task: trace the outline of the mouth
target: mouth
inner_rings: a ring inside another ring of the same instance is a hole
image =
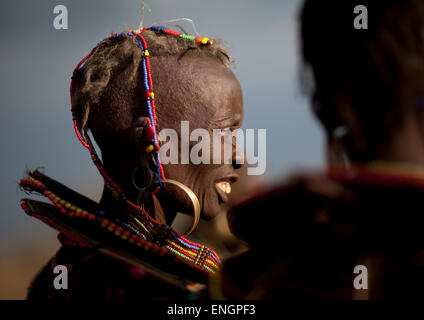
[[[221,178],[215,182],[215,186],[219,197],[220,198],[220,202],[224,203],[228,202],[228,195],[231,194],[232,189],[230,185],[238,180],[238,175],[231,175]]]

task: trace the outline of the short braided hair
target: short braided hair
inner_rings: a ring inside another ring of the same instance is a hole
[[[126,67],[130,66],[130,75],[127,79],[129,83],[137,77],[139,67],[142,60],[142,53],[135,37],[122,32],[122,36],[108,38],[103,41],[95,48],[93,53],[90,58],[86,61],[83,68],[78,71],[76,78],[77,85],[73,96],[76,109],[75,114],[82,131],[89,129],[93,131],[89,124],[90,115],[94,109],[108,114],[112,117],[119,116],[119,110],[108,110],[108,107],[102,110],[98,110],[105,107],[98,104],[111,83],[114,76],[120,71]],[[148,45],[148,49],[151,56],[176,56],[180,58],[187,54],[215,59],[227,66],[232,63],[228,51],[221,46],[216,42],[212,45],[204,45],[178,37],[150,30],[146,30],[142,34]],[[99,145],[99,140],[95,138]]]

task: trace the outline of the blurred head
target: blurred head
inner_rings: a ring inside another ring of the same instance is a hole
[[[134,37],[124,36],[105,40],[86,63],[75,97],[75,105],[80,107],[79,116],[91,132],[101,151],[105,170],[124,191],[130,199],[135,200],[138,193],[132,183],[132,173],[138,167],[137,185],[148,185],[149,170],[155,175],[155,165],[151,155],[146,153],[144,135],[137,133],[142,132],[144,119],[148,116],[146,102],[141,61],[141,51]],[[149,47],[152,76],[155,94],[158,133],[163,129],[174,129],[179,137],[178,154],[181,155],[181,140],[185,138],[181,133],[181,121],[189,121],[191,131],[201,127],[212,133],[212,129],[239,128],[244,116],[241,88],[238,81],[228,66],[230,57],[218,45],[204,46],[172,36],[146,31],[142,34]],[[231,164],[180,164],[165,164],[164,169],[166,178],[176,180],[188,186],[198,197],[201,205],[201,213],[204,218],[212,218],[218,214],[222,203],[226,201],[226,196],[217,185],[218,181],[231,183],[237,180],[236,170],[239,166],[235,161],[238,156],[234,148]],[[192,204],[184,192],[169,184],[156,195],[164,209],[177,212],[192,213]],[[197,143],[190,142],[189,151]]]
[[[382,144],[394,134],[407,114],[422,107],[424,92],[424,2],[420,0],[376,0],[354,1],[350,0],[325,2],[316,0],[306,0],[302,9],[300,17],[302,50],[305,70],[311,70],[310,79],[313,85],[309,87],[315,113],[325,128],[330,142],[337,128],[343,125],[348,133],[345,143],[351,158],[355,161],[367,161],[374,158]],[[365,5],[368,10],[368,30],[354,28],[354,8],[358,5]]]

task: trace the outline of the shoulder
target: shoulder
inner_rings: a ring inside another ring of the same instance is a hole
[[[238,237],[252,244],[257,242],[261,243],[265,239],[269,239],[276,235],[280,237],[285,234],[290,234],[294,231],[293,226],[300,225],[315,224],[325,218],[324,210],[336,203],[343,206],[352,205],[355,201],[356,191],[344,183],[328,178],[325,174],[314,174],[294,175],[272,186],[265,186],[258,191],[250,194],[233,205],[227,213],[228,221],[232,233]]]
[[[62,247],[34,279],[29,290],[28,299],[45,301],[66,300],[117,300],[156,299],[173,299],[177,297],[184,298],[184,292],[178,286],[172,285],[160,277],[154,277],[141,267],[125,262],[89,249]],[[61,283],[66,280],[66,288],[57,287],[55,278]]]

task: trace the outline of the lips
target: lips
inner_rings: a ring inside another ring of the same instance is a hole
[[[232,191],[231,184],[237,181],[238,179],[238,175],[233,175],[221,178],[215,182],[215,186],[219,197],[220,197],[221,202],[225,203],[228,202],[228,196],[231,192]]]

